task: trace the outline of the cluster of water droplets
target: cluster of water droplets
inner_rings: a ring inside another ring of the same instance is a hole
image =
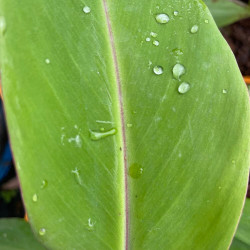
[[[158,35],[158,34],[154,32],[150,32],[150,37],[148,37],[146,38],[146,42],[150,42],[152,39],[152,44],[155,46],[159,46],[160,42],[157,40],[156,39]]]
[[[33,194],[32,197],[32,202],[34,203],[38,203],[39,201],[39,197],[38,193],[41,191],[38,192]],[[48,183],[49,182],[45,179],[44,178],[41,182],[40,189],[43,190],[47,187]],[[46,233],[46,229],[44,228],[40,228],[38,232],[40,236],[44,236]]]
[[[188,92],[189,91],[191,87],[190,83],[186,82],[181,82],[181,77],[186,73],[186,71],[185,66],[178,62],[174,66],[172,70],[173,78],[180,82],[179,86],[178,87],[178,91],[180,94],[184,94]],[[164,13],[160,13],[156,15],[155,16],[155,20],[158,24],[162,25],[166,25],[170,22],[170,18],[168,14]],[[164,70],[162,66],[160,65],[157,65],[153,66],[153,73],[158,76],[164,74]],[[177,59],[179,55],[183,55],[183,51],[180,49],[173,49],[172,53]],[[197,33],[199,30],[199,26],[195,23],[190,29],[190,33],[193,34]],[[173,13],[174,17],[176,17],[179,15],[179,11],[175,10]],[[158,47],[160,43],[154,39],[153,44]],[[151,41],[151,37],[147,37],[146,40],[147,42]],[[204,22],[207,24],[210,22],[206,19]],[[152,38],[152,31],[150,34]],[[223,92],[224,94],[224,89]]]

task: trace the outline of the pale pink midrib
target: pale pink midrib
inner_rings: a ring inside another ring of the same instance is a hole
[[[129,225],[129,221],[128,200],[128,193],[127,172],[127,159],[126,155],[127,151],[126,144],[125,123],[124,117],[123,102],[121,86],[121,81],[118,64],[117,57],[116,49],[115,47],[113,34],[110,20],[108,12],[107,4],[106,0],[103,0],[103,3],[105,12],[106,20],[108,27],[109,35],[112,51],[112,55],[115,68],[116,81],[117,85],[119,102],[120,110],[121,121],[122,131],[123,152],[124,156],[124,169],[125,199],[125,246],[125,250],[128,250],[128,235],[129,228],[128,230]]]

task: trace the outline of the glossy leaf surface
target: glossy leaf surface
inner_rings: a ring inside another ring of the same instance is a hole
[[[1,8],[7,25],[2,38],[3,42],[2,74],[4,98],[11,140],[29,219],[37,235],[50,249],[158,249],[225,249],[230,245],[243,204],[247,182],[249,161],[249,101],[245,85],[232,54],[203,2],[195,0],[167,1],[85,1],[1,0]],[[40,229],[46,229],[44,235],[39,235]]]
[[[218,26],[221,27],[225,26],[240,20],[246,18],[250,17],[250,6],[240,1],[236,0],[204,0],[204,1],[209,8]]]
[[[29,249],[38,250],[45,250],[45,249],[35,238],[33,232],[32,232],[29,224],[22,219],[1,219],[0,222],[0,249],[3,250],[25,250]]]

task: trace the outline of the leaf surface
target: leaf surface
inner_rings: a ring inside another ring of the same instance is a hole
[[[217,28],[210,13],[202,1],[124,1],[85,1],[1,0],[1,6],[6,22],[6,28],[3,37],[2,75],[4,98],[11,140],[29,219],[37,235],[51,249],[152,249],[156,247],[164,249],[225,249],[230,245],[242,208],[247,184],[249,160],[249,103],[247,91],[232,53]],[[39,235],[40,229],[45,229],[45,234]]]

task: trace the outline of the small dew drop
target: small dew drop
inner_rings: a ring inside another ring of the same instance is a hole
[[[209,20],[207,19],[204,21],[207,25],[209,22]]]
[[[169,16],[166,14],[157,14],[155,18],[157,22],[161,24],[165,24],[169,22]]]
[[[101,132],[105,131],[105,128],[101,127],[103,128],[100,128],[100,131],[103,131]]]
[[[136,163],[134,164],[133,164],[129,167],[129,171],[128,172],[129,176],[135,179],[139,179],[142,175],[143,173],[143,169],[141,165]]]
[[[173,75],[175,79],[180,80],[180,77],[185,74],[185,67],[181,64],[176,64],[173,68]]]
[[[45,63],[48,64],[50,64],[50,59],[46,58],[48,59],[45,59]]]
[[[87,14],[91,12],[91,11],[90,7],[86,6],[83,8],[83,12]]]
[[[174,11],[174,16],[178,16],[179,12],[178,11]]]
[[[39,234],[40,236],[44,236],[46,233],[46,229],[45,228],[41,228],[40,230],[39,228]]]
[[[38,197],[37,194],[34,194],[32,197],[33,202],[37,202],[38,201]]]
[[[90,130],[89,129],[90,135],[91,140],[96,141],[100,140],[109,136],[115,135],[117,132],[118,131],[114,128],[112,129],[107,131],[103,131],[99,132]]]
[[[153,45],[158,46],[159,46],[159,41],[155,40],[154,42],[153,40]]]
[[[42,180],[41,186],[41,190],[42,189],[46,188],[48,184],[47,180]]]
[[[130,128],[134,125],[131,124],[127,124],[127,127]]]
[[[150,35],[155,38],[156,38],[158,34],[154,32],[151,32]]]
[[[184,82],[180,84],[178,88],[178,92],[181,94],[183,94],[187,93],[190,89],[190,84],[185,82]]]
[[[150,42],[151,40],[148,36],[146,39],[147,42]]]
[[[181,49],[175,48],[177,49],[173,49],[172,52],[175,56],[178,56],[183,55],[183,51]]]
[[[190,30],[192,34],[197,33],[199,28],[198,25],[193,25],[195,26],[192,26],[191,30]]]
[[[227,94],[228,93],[227,89],[223,89],[222,92],[223,94]]]
[[[160,66],[156,66],[153,68],[153,72],[157,75],[159,75],[163,74],[163,68]]]
[[[87,227],[88,231],[94,231],[95,221],[94,223],[90,217],[88,220],[88,222]]]
[[[6,30],[6,22],[4,17],[2,16],[0,16],[0,31],[3,36]]]

